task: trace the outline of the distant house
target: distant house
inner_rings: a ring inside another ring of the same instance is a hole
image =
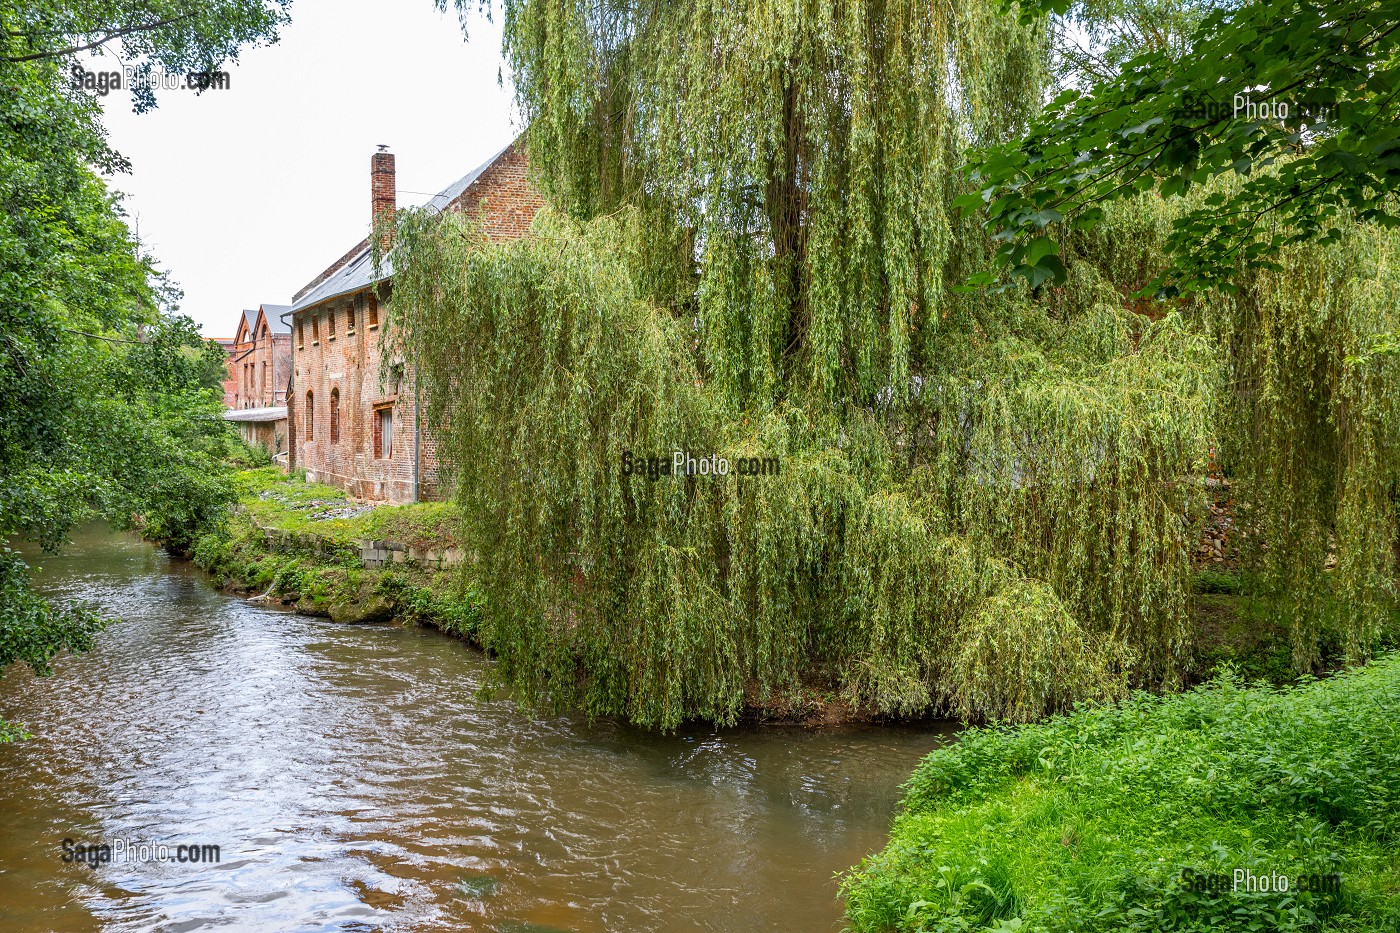
[[[442,496],[435,444],[431,431],[419,420],[413,367],[410,360],[391,360],[383,367],[379,343],[392,289],[391,269],[376,279],[370,245],[367,237],[298,292],[291,307],[293,388],[289,406],[290,464],[306,469],[310,478],[339,486],[359,498],[404,502]],[[437,211],[468,212],[478,218],[488,236],[502,241],[524,236],[542,201],[526,180],[526,157],[514,142],[427,202]],[[395,155],[381,150],[371,158],[371,220],[390,223],[397,208]]]
[[[286,451],[288,435],[286,402],[291,371],[290,325],[283,319],[290,309],[287,305],[262,304],[257,310],[244,310],[241,314],[227,362],[228,374],[225,384],[226,419],[238,423],[244,440],[276,455]]]

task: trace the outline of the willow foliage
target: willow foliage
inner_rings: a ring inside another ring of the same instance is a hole
[[[1247,277],[1237,294],[1226,300],[1220,326],[1231,342],[1227,457],[1240,479],[1245,521],[1253,526],[1250,555],[1262,593],[1271,598],[1292,625],[1294,666],[1306,670],[1316,662],[1326,622],[1343,638],[1342,649],[1348,657],[1367,657],[1396,598],[1396,561],[1400,556],[1400,357],[1366,352],[1373,343],[1400,327],[1400,237],[1395,232],[1356,224],[1339,243],[1326,247],[1292,248],[1285,255],[1284,270]]]
[[[1000,309],[1004,332],[974,348],[948,346],[948,356],[981,361],[915,383],[918,404],[839,409],[776,401],[766,411],[738,410],[726,388],[706,379],[692,321],[648,300],[641,291],[640,212],[625,211],[584,224],[542,211],[532,238],[493,246],[465,218],[412,215],[399,224],[393,320],[429,387],[429,413],[478,548],[475,573],[487,596],[480,637],[501,658],[500,676],[522,695],[670,728],[689,715],[731,722],[751,696],[784,696],[814,684],[869,709],[906,715],[941,708],[972,717],[1034,718],[1080,699],[1115,695],[1133,679],[1160,682],[1181,674],[1186,557],[1195,538],[1184,519],[1197,486],[1186,481],[1205,459],[1206,349],[1173,318],[1156,325],[1089,296],[1086,312],[1065,323],[1025,303]],[[779,461],[776,476],[646,476],[625,474],[624,457],[671,457],[674,450]],[[1055,349],[1076,338],[1095,353]]]
[[[1306,295],[1303,283],[1278,274],[1218,305],[1136,306],[1124,299],[1159,271],[1172,215],[1158,200],[1111,204],[1101,225],[1065,240],[1063,285],[977,296],[947,287],[986,263],[995,245],[950,210],[964,147],[1016,131],[1039,99],[1043,37],[979,0],[954,6],[892,2],[696,3],[506,0],[506,37],[536,176],[552,202],[523,241],[491,244],[468,218],[407,213],[398,226],[391,321],[421,376],[441,457],[451,468],[477,558],[471,568],[487,597],[480,633],[517,696],[669,728],[689,716],[731,722],[751,699],[823,692],[880,713],[951,712],[973,718],[1032,719],[1080,700],[1178,684],[1191,665],[1190,562],[1206,506],[1203,481],[1213,446],[1253,451],[1255,500],[1292,534],[1288,508],[1304,509],[1320,534],[1339,527],[1342,592],[1364,596],[1349,624],[1356,656],[1364,655],[1391,577],[1381,549],[1395,517],[1392,378],[1346,355],[1364,345],[1389,279],[1364,287],[1354,270],[1394,267],[1380,246],[1358,252],[1333,310],[1298,319],[1329,388],[1322,408],[1303,370],[1249,333],[1283,320],[1266,295]],[[1333,478],[1355,468],[1366,481],[1300,500],[1286,449],[1289,405],[1310,405],[1305,443],[1334,436],[1337,456],[1306,464]],[[771,476],[638,476],[623,465],[674,454],[778,461]],[[1319,633],[1296,621],[1300,666],[1315,654]],[[1248,380],[1270,388],[1262,395],[1236,391]]]
[[[950,246],[949,186],[968,142],[998,138],[1024,122],[1040,91],[1046,58],[1043,32],[998,13],[996,3],[927,4],[909,0],[761,0],[685,3],[633,0],[605,3],[509,0],[504,5],[506,49],[527,123],[527,139],[543,185],[576,215],[588,218],[630,204],[644,213],[650,273],[643,276],[660,303],[697,315],[703,373],[733,399],[759,407],[792,393],[867,401],[884,387],[907,385],[914,331],[935,326]]]
[[[1212,415],[1212,352],[1174,315],[1136,334],[1143,321],[1115,307],[1101,309],[1050,336],[1050,347],[1079,347],[1081,356],[1060,350],[1056,355],[1014,340],[990,353],[970,385],[964,380],[964,405],[977,416],[966,434],[969,456],[957,476],[964,521],[1036,578],[1047,582],[1080,619],[1097,620],[1107,633],[1137,649],[1140,674],[1152,683],[1179,682],[1190,658],[1192,628],[1187,603],[1191,569],[1189,559],[1198,539],[1201,510],[1199,479],[1207,459]],[[1137,347],[1100,360],[1082,351],[1113,334],[1136,337]]]

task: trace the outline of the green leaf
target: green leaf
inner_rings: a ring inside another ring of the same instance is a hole
[[[1034,240],[1025,248],[1024,261],[1031,266],[1038,265],[1045,257],[1059,254],[1060,247],[1057,241],[1049,237],[1041,237]]]

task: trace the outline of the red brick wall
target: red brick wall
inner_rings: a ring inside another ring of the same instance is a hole
[[[236,367],[232,360],[232,354],[234,343],[233,338],[212,338],[212,342],[217,343],[225,353],[226,376],[222,383],[224,397],[223,402],[224,408],[235,408],[237,390]]]
[[[519,238],[526,234],[537,210],[543,205],[542,197],[528,183],[528,160],[518,145],[512,145],[451,205],[451,210],[463,210],[480,218],[485,232],[491,240],[501,241]]]
[[[396,379],[395,370],[382,368],[380,342],[383,336],[380,327],[370,325],[366,302],[347,295],[298,313],[297,318],[306,320],[305,343],[294,348],[294,397],[289,405],[294,431],[295,464],[306,469],[316,480],[340,486],[356,497],[401,502],[414,499],[414,406],[412,372],[406,365]],[[432,445],[420,445],[420,498],[435,498],[439,494],[437,465]],[[379,408],[387,407],[392,411],[391,457],[379,458],[374,443]],[[338,439],[333,443],[331,439],[331,392],[339,392]],[[312,392],[312,439],[306,439],[307,392]],[[335,336],[331,338],[326,318],[333,312],[336,316]],[[310,322],[316,316],[321,339],[314,342]],[[354,330],[347,329],[347,314],[354,317]]]
[[[296,313],[292,328],[294,388],[289,410],[293,465],[305,468],[317,480],[334,484],[361,498],[412,501],[414,494],[415,404],[412,366],[404,364],[399,378],[381,368],[381,329],[369,326],[369,293],[356,296],[343,296]],[[469,211],[479,217],[488,236],[498,241],[523,237],[542,201],[526,180],[527,163],[524,154],[513,146],[486,169],[449,209]],[[419,499],[441,497],[436,441],[423,425],[418,433]],[[392,457],[377,458],[374,444],[377,409],[388,404],[393,413]],[[332,389],[340,391],[339,441],[330,443],[330,398]],[[313,393],[313,439],[305,439],[306,392]],[[330,339],[326,316],[336,314],[335,337]],[[352,307],[355,324],[353,336],[346,329],[347,313]],[[388,308],[378,307],[378,321],[385,322]]]
[[[242,409],[280,405],[285,403],[287,376],[290,368],[291,336],[284,334],[252,335],[245,328],[241,328],[227,363],[228,377],[225,381],[225,407]]]
[[[227,375],[225,382],[226,406],[232,408],[243,408],[248,407],[246,403],[247,390],[246,385],[246,351],[251,348],[251,337],[242,314],[239,314],[239,324],[234,337],[228,344]]]

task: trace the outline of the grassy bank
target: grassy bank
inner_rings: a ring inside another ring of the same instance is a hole
[[[363,567],[360,544],[367,540],[390,541],[420,550],[454,547],[450,506],[440,502],[398,506],[370,506],[350,500],[341,490],[283,474],[278,468],[268,467],[235,473],[240,502],[223,527],[197,540],[192,559],[227,588],[262,596],[307,613],[329,616],[341,622],[368,622],[389,619],[432,625],[464,638],[475,636],[481,612],[477,596],[459,571],[409,561],[376,570]]]
[[[1228,678],[1167,698],[1140,695],[1118,706],[1095,707],[1016,729],[979,729],[929,756],[914,774],[887,848],[859,865],[845,881],[849,920],[856,931],[1207,931],[1397,930],[1400,923],[1400,655],[1391,654],[1367,667],[1288,689],[1242,685]],[[1237,868],[1258,877],[1289,876],[1289,891],[1231,891]]]

